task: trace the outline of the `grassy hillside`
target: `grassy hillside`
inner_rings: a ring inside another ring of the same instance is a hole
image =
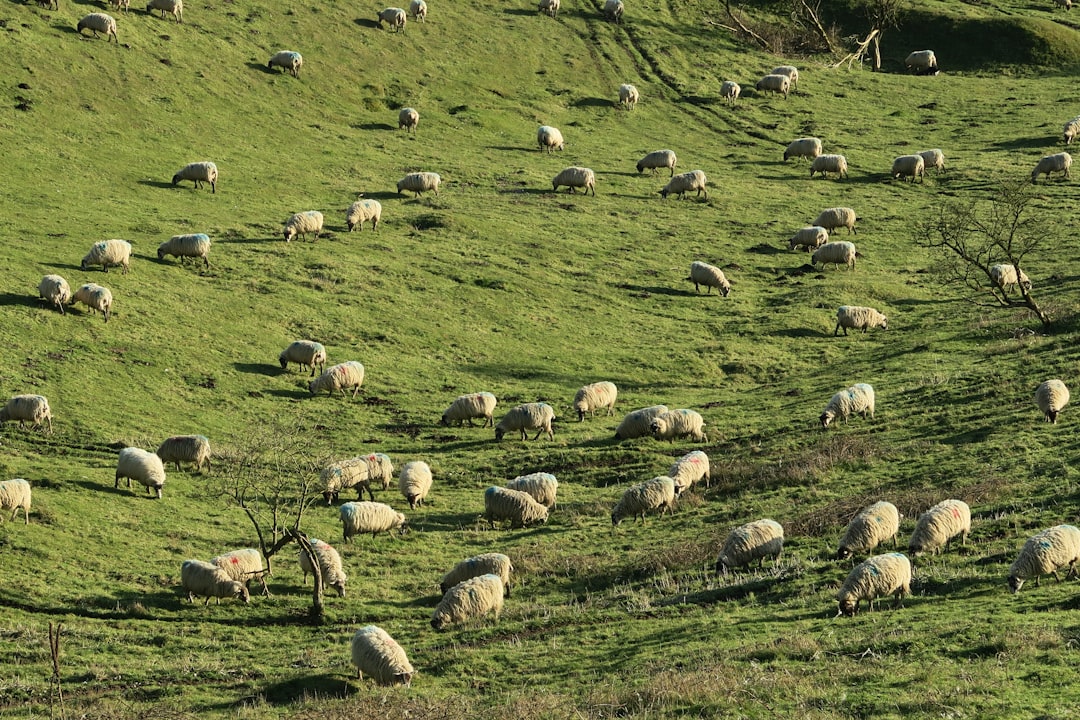
[[[775,58],[744,48],[718,27],[717,5],[686,0],[629,4],[623,27],[601,21],[598,2],[564,7],[556,21],[521,7],[430,4],[429,20],[396,35],[376,27],[377,6],[191,3],[180,26],[135,9],[118,17],[120,45],[75,34],[77,20],[100,5],[65,1],[56,12],[13,2],[0,7],[9,70],[0,80],[0,123],[7,169],[0,215],[7,270],[0,296],[0,391],[48,395],[56,429],[50,436],[7,424],[0,442],[0,479],[25,477],[35,486],[31,521],[0,524],[0,716],[56,716],[48,623],[63,623],[59,679],[69,717],[876,717],[1064,716],[1075,704],[1075,584],[1049,582],[1009,596],[1004,576],[1024,539],[1042,528],[1078,519],[1073,407],[1053,426],[1043,423],[1031,397],[1038,382],[1056,376],[1077,387],[1074,183],[1056,180],[1033,189],[1047,237],[1024,267],[1057,324],[1047,332],[1027,313],[974,306],[937,281],[935,257],[916,244],[912,227],[943,199],[986,201],[1002,182],[1027,177],[1040,156],[1061,150],[1060,125],[1080,112],[1079,96],[1058,74],[1078,37],[1061,12],[1025,6],[980,9],[968,47],[991,48],[993,22],[1052,39],[1046,62],[1016,50],[976,62],[943,40],[936,48],[945,73],[933,79],[830,69],[814,58]],[[179,564],[258,542],[249,520],[219,494],[246,448],[276,437],[302,444],[307,465],[374,451],[431,464],[436,480],[427,506],[413,513],[394,487],[377,497],[409,515],[412,533],[342,542],[337,509],[318,502],[304,515],[303,530],[338,546],[350,578],[347,598],[328,597],[326,622],[314,627],[294,548],[275,559],[270,598],[192,606],[179,593]],[[969,544],[921,562],[906,608],[835,619],[835,593],[851,566],[831,559],[847,521],[865,503],[888,498],[902,510],[901,548],[922,511],[948,496],[967,500],[975,516]],[[461,558],[489,550],[510,554],[519,580],[501,618],[436,632],[428,625],[441,575]],[[170,471],[162,500],[111,486],[118,449],[197,431],[210,437],[216,457],[208,474]],[[557,408],[555,440],[495,442],[491,429],[438,427],[440,414],[457,394],[482,390],[498,395],[497,419],[514,404],[542,399]],[[708,452],[714,481],[679,500],[675,515],[611,528],[609,510],[628,486],[660,474],[691,448]],[[559,505],[543,528],[491,531],[480,519],[483,488],[540,469],[558,475]],[[808,269],[808,256],[786,250],[792,232],[836,204],[859,212],[857,270]],[[277,367],[278,352],[299,337],[324,342],[332,363],[359,359],[368,371],[360,398],[309,397],[306,374]],[[348,660],[349,637],[370,622],[395,635],[419,672],[409,690],[358,682]],[[718,578],[712,564],[730,528],[766,516],[783,523],[788,541],[779,564]],[[707,444],[612,439],[622,413],[656,403],[698,409],[707,420]],[[47,272],[112,289],[115,315],[107,324],[77,305],[62,316],[37,300],[36,284]],[[710,179],[708,200],[659,198],[666,177],[635,173],[636,159],[660,147],[677,151],[680,171],[702,168]],[[877,417],[822,431],[817,419],[833,392],[859,381],[877,388]],[[809,180],[805,161],[781,161],[789,140],[812,133],[850,161],[848,180]],[[950,170],[913,185],[887,179],[893,156],[940,146]],[[577,387],[604,378],[619,385],[617,413],[576,423],[570,404]],[[158,243],[188,231],[212,236],[211,269],[155,258]],[[116,236],[134,243],[131,273],[79,268],[91,243]],[[834,337],[835,307],[870,304],[889,316],[889,330]],[[803,68],[799,91],[785,100],[754,93],[757,76],[784,60]],[[729,298],[696,294],[685,276],[693,259],[722,266],[734,285]],[[598,174],[597,197],[551,193],[550,179],[566,165],[588,165]],[[325,213],[327,229],[316,243],[282,241],[284,219],[308,208]],[[343,210],[362,193],[383,203],[380,230],[347,233]],[[221,172],[217,193],[169,183],[181,165],[213,159]],[[400,196],[394,183],[414,169],[441,173],[440,195]],[[266,70],[266,60],[281,48],[304,53],[299,79]],[[567,149],[547,156],[534,145],[538,124],[561,127]],[[882,47],[895,64],[913,47],[914,19]],[[632,113],[614,105],[619,83],[634,82],[643,99]],[[716,97],[721,80],[740,81],[745,97],[732,109]],[[401,106],[421,112],[415,136],[396,130]]]

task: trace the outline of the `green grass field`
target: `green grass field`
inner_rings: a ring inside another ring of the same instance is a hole
[[[191,3],[181,26],[136,8],[117,16],[120,45],[75,34],[77,20],[102,5],[64,0],[57,11],[12,1],[0,7],[7,70],[0,81],[0,134],[7,171],[0,202],[5,278],[0,295],[0,396],[39,392],[51,400],[55,433],[2,427],[0,479],[27,478],[35,489],[30,521],[0,524],[0,717],[176,718],[1073,717],[1077,708],[1077,582],[1047,582],[1010,595],[1005,576],[1023,541],[1042,528],[1076,521],[1080,490],[1073,406],[1049,426],[1032,401],[1037,383],[1055,377],[1078,387],[1075,179],[1038,184],[1031,207],[1046,236],[1024,266],[1054,323],[1048,330],[1026,311],[985,308],[937,279],[937,256],[917,244],[915,226],[943,201],[989,201],[1000,184],[1027,178],[1039,157],[1062,150],[1061,124],[1080,113],[1080,24],[1052,4],[919,2],[883,43],[884,73],[828,66],[827,58],[773,57],[732,39],[720,4],[687,0],[628,2],[623,26],[602,21],[599,2],[565,5],[556,20],[519,6],[430,4],[428,20],[396,35],[376,27],[378,7],[347,4]],[[180,591],[180,563],[258,544],[252,523],[222,492],[253,445],[277,441],[302,452],[285,464],[258,457],[268,482],[318,480],[282,471],[372,452],[430,463],[436,479],[426,507],[412,512],[394,486],[376,497],[409,515],[410,534],[342,541],[338,511],[319,500],[305,512],[301,529],[338,547],[350,578],[347,597],[327,596],[325,622],[313,625],[294,545],[275,558],[269,598],[190,605]],[[836,619],[835,593],[852,565],[832,559],[847,521],[861,506],[886,498],[902,510],[901,549],[923,510],[951,496],[973,508],[969,543],[920,562],[906,607]],[[462,558],[491,550],[512,556],[518,581],[497,625],[487,619],[437,633],[428,626],[442,574]],[[168,435],[205,433],[216,451],[209,473],[169,470],[162,500],[110,485],[120,447],[155,448]],[[491,429],[439,427],[437,420],[456,395],[483,390],[499,397],[496,420],[517,403],[545,400],[556,408],[555,440],[495,442]],[[629,485],[654,477],[692,448],[709,453],[713,483],[680,498],[673,515],[610,527],[610,509]],[[535,470],[557,475],[559,505],[543,527],[493,531],[481,520],[483,488]],[[827,206],[858,210],[858,268],[815,270],[786,241]],[[325,343],[331,363],[360,360],[368,374],[358,399],[308,395],[306,373],[277,367],[278,352],[301,337]],[[371,622],[388,630],[418,670],[410,689],[357,681],[348,657],[351,633]],[[779,562],[720,578],[712,571],[719,548],[732,527],[766,516],[785,525],[785,551]],[[614,441],[613,429],[626,411],[658,403],[703,413],[709,442]],[[37,299],[36,284],[48,272],[112,289],[115,315],[107,324],[78,304],[63,316]],[[677,151],[680,171],[703,169],[710,179],[708,200],[659,198],[667,176],[635,173],[636,160],[659,147]],[[876,387],[877,417],[822,430],[817,418],[833,393],[859,381]],[[786,143],[809,134],[849,160],[848,180],[810,180],[806,160],[781,161]],[[888,180],[893,156],[942,147],[949,171],[914,184]],[[620,387],[616,414],[576,421],[570,404],[578,387],[600,379]],[[156,258],[157,245],[176,233],[211,235],[210,269]],[[133,242],[131,273],[79,268],[90,244],[113,237]],[[833,337],[837,305],[872,305],[889,316],[889,330]],[[729,298],[695,293],[686,276],[694,259],[721,266],[734,286]],[[802,69],[798,91],[786,99],[753,92],[759,75],[790,61]],[[294,211],[322,210],[327,228],[316,243],[282,241],[282,224]],[[570,164],[595,170],[597,197],[551,192],[551,177]],[[380,229],[347,233],[344,210],[362,193],[383,203]],[[174,172],[196,159],[218,163],[217,193],[169,183]],[[415,169],[440,173],[440,195],[398,195],[396,180]],[[904,75],[905,55],[933,46],[944,71],[938,78]],[[283,48],[304,54],[300,78],[266,70],[266,59]],[[560,127],[567,148],[548,156],[534,144],[537,125]],[[58,700],[49,649],[49,623],[61,623]],[[634,82],[643,98],[633,112],[616,107],[617,87]],[[717,97],[723,79],[740,82],[744,97],[732,108]],[[845,36],[863,32],[857,8],[833,18]],[[399,108],[419,109],[418,133],[397,131]],[[784,15],[780,6],[754,6],[755,16]]]

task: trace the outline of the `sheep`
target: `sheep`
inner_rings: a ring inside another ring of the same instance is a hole
[[[218,178],[218,170],[216,164],[210,161],[200,161],[187,164],[174,174],[171,182],[174,187],[182,180],[192,180],[196,189],[201,187],[200,183],[209,183],[212,189],[212,193],[216,194],[216,182]]]
[[[324,588],[333,587],[340,597],[344,597],[347,579],[347,575],[343,570],[340,554],[330,544],[315,538],[310,538],[309,542],[319,565],[322,580]],[[308,573],[314,575],[314,570],[307,553],[302,548],[299,552],[299,563],[303,573],[303,580],[305,584]]]
[[[43,422],[47,424],[48,433],[52,433],[52,422],[51,411],[48,401],[44,396],[31,394],[12,396],[0,410],[0,424],[9,421],[18,421],[21,427],[25,427],[25,422],[30,422],[33,430],[41,427]]]
[[[716,561],[716,573],[726,576],[730,570],[750,565],[756,559],[759,563],[759,568],[763,568],[764,558],[773,558],[774,564],[778,562],[783,549],[784,535],[783,527],[777,522],[771,519],[761,519],[734,528],[727,537]]]
[[[880,328],[887,331],[887,317],[875,309],[862,306],[842,306],[837,309],[837,322],[834,331],[834,338],[842,327],[845,337],[848,329],[861,329],[864,333],[871,328]]]
[[[914,51],[909,54],[905,60],[905,66],[908,70],[912,70],[919,74],[935,73],[938,67],[935,54],[933,50],[923,50],[921,51]]]
[[[860,383],[834,394],[819,418],[823,428],[827,429],[832,421],[837,418],[845,422],[850,416],[858,414],[864,419],[873,418],[875,409],[875,392],[870,384]]]
[[[204,463],[209,470],[210,464],[211,450],[208,438],[203,435],[182,435],[168,438],[158,447],[156,453],[161,459],[162,463],[175,463],[176,470],[180,471],[180,462],[191,462],[195,464],[195,470],[201,471]]]
[[[462,622],[481,617],[489,612],[493,612],[496,623],[503,607],[505,592],[501,578],[494,574],[484,574],[459,583],[448,590],[434,611],[430,623],[433,629],[439,631],[449,624]]]
[[[1052,574],[1060,582],[1058,570],[1068,565],[1069,571],[1065,579],[1077,576],[1076,562],[1080,559],[1080,529],[1072,525],[1062,524],[1044,530],[1027,539],[1018,556],[1009,568],[1008,583],[1013,594],[1017,594],[1028,578],[1034,577],[1038,588],[1041,575]]]
[[[53,274],[44,275],[39,284],[38,289],[40,298],[45,300],[59,309],[62,315],[65,314],[64,308],[64,304],[70,302],[71,298],[71,292],[69,284],[62,276]]]
[[[812,253],[812,264],[816,266],[820,263],[823,269],[826,264],[833,264],[838,268],[839,264],[845,264],[851,271],[855,269],[857,253],[855,244],[845,241],[831,241],[821,246]]]
[[[456,564],[440,581],[440,591],[444,594],[451,588],[466,580],[486,574],[492,574],[498,576],[502,580],[506,596],[510,597],[511,583],[511,575],[513,571],[513,566],[509,557],[500,553],[486,553],[468,558]]]
[[[272,70],[277,67],[282,68],[283,72],[288,72],[296,79],[303,64],[303,59],[301,54],[295,51],[283,50],[275,53],[268,61],[267,66],[268,70]]]
[[[437,197],[439,194],[439,186],[441,182],[441,178],[437,173],[431,172],[416,172],[405,175],[402,179],[397,182],[397,192],[402,195],[405,190],[414,192],[417,197],[425,191],[433,191]]]
[[[237,597],[245,603],[250,603],[250,594],[247,587],[242,583],[231,578],[221,569],[210,563],[197,560],[185,560],[181,568],[181,578],[183,589],[187,591],[189,601],[195,603],[195,595],[207,597],[203,605],[208,605],[210,597],[216,598],[219,605],[221,597]]]
[[[789,251],[801,247],[808,252],[815,250],[829,241],[829,233],[827,229],[820,226],[809,226],[798,229],[789,241]]]
[[[410,107],[403,107],[399,112],[398,118],[399,130],[405,129],[406,133],[411,132],[415,134],[419,121],[419,115],[418,111]],[[412,0],[415,2],[419,2],[423,3],[423,0]],[[424,5],[424,12],[426,16],[426,2]]]
[[[327,355],[325,347],[320,343],[308,340],[299,340],[291,343],[279,354],[279,362],[281,369],[285,370],[290,362],[298,364],[302,370],[310,368],[310,378],[315,376],[316,366],[321,374],[325,370]]]
[[[965,502],[954,499],[949,499],[937,504],[921,515],[909,542],[909,553],[915,558],[925,553],[936,554],[943,548],[951,544],[952,539],[959,535],[962,545],[966,545],[966,540],[971,528],[971,519],[969,506]]]
[[[538,523],[546,523],[549,513],[548,508],[538,502],[529,494],[522,491],[494,486],[490,486],[484,492],[484,503],[485,509],[482,517],[494,528],[497,521],[510,520],[510,529],[525,527]]]
[[[784,151],[783,158],[785,162],[790,158],[806,158],[813,160],[822,155],[822,142],[819,138],[813,137],[803,137],[790,142]]]
[[[651,421],[650,428],[654,437],[659,440],[668,440],[672,442],[679,437],[688,436],[695,441],[707,442],[707,437],[703,429],[705,424],[700,414],[693,410],[685,409],[678,409],[660,414]]]
[[[1006,292],[1009,287],[1015,286],[1029,292],[1032,287],[1031,281],[1023,270],[1019,270],[1019,282],[1017,279],[1017,269],[1015,265],[1011,263],[1003,263],[994,265],[989,268],[991,278],[994,283],[1000,287],[1003,292]]]
[[[576,393],[573,403],[573,407],[577,414],[579,423],[584,420],[586,413],[595,415],[596,410],[607,409],[607,415],[612,415],[618,392],[615,384],[609,381],[601,381],[583,386]]]
[[[101,265],[104,272],[108,272],[109,266],[122,266],[122,274],[128,274],[132,247],[128,241],[117,239],[104,240],[93,244],[88,252],[81,261],[81,269],[85,271],[90,265]]]
[[[182,0],[149,0],[146,6],[146,12],[150,13],[154,10],[160,10],[160,16],[163,20],[167,11],[172,14],[177,24],[182,24],[183,4]]]
[[[786,100],[790,90],[790,79],[787,75],[775,74],[768,74],[761,78],[755,85],[755,89],[764,94],[768,91],[778,93],[782,93]]]
[[[283,235],[285,241],[289,242],[299,234],[305,240],[308,233],[313,233],[313,242],[317,240],[323,228],[324,217],[321,212],[313,210],[294,213],[284,224]]]
[[[1058,414],[1068,404],[1070,397],[1069,391],[1065,384],[1059,379],[1052,379],[1043,382],[1038,386],[1035,395],[1035,400],[1040,410],[1044,415],[1047,422],[1056,424]]]
[[[545,151],[549,154],[556,150],[563,151],[565,144],[561,131],[552,126],[542,125],[537,129],[537,142],[541,152]]]
[[[945,158],[941,149],[931,149],[929,150],[921,151],[916,154],[923,158],[924,164],[924,169],[927,170],[934,168],[937,172],[941,172],[945,171]]]
[[[497,404],[497,398],[490,392],[480,392],[478,393],[464,394],[454,400],[442,415],[440,422],[443,426],[448,426],[452,423],[456,423],[460,426],[465,423],[473,427],[472,419],[477,418],[483,419],[482,427],[494,427],[493,412]]]
[[[640,98],[639,90],[632,84],[621,84],[618,91],[619,98],[619,102],[626,110],[633,110]],[[617,2],[620,7],[619,14],[621,18],[621,10],[622,2]]]
[[[538,7],[538,12],[542,12],[549,15],[550,17],[555,18],[560,8],[560,0],[539,0]]]
[[[399,476],[399,490],[409,503],[410,509],[414,510],[422,506],[432,484],[432,472],[430,466],[425,461],[411,461],[402,466]]]
[[[646,513],[659,509],[661,516],[666,512],[673,514],[676,495],[674,480],[668,476],[657,476],[652,479],[632,486],[626,490],[613,508],[611,514],[612,527],[618,526],[625,517],[637,517],[644,523]]]
[[[109,0],[109,3],[115,10],[125,12],[130,9],[130,0]]]
[[[812,179],[816,172],[821,174],[822,178],[827,178],[829,172],[836,173],[838,180],[848,176],[848,166],[845,156],[837,154],[823,154],[814,158],[811,164],[810,173]]]
[[[389,30],[404,32],[406,24],[407,18],[405,10],[393,7],[388,7],[379,12],[377,16],[378,23],[381,28],[385,21]]]
[[[553,474],[542,472],[538,472],[520,476],[506,483],[505,488],[527,493],[538,503],[551,510],[556,508],[558,483],[556,478]]]
[[[851,571],[837,594],[838,610],[837,616],[843,615],[850,617],[857,614],[861,600],[867,600],[872,613],[874,600],[881,596],[895,595],[895,608],[901,608],[903,595],[909,595],[912,572],[911,561],[902,553],[889,553],[872,557],[861,563]]]
[[[671,150],[665,149],[651,152],[647,154],[637,162],[636,166],[638,174],[647,168],[651,170],[651,174],[655,174],[658,168],[668,168],[670,171],[670,177],[674,177],[674,172],[677,162],[676,154]]]
[[[853,233],[857,234],[856,223],[859,219],[853,209],[846,207],[836,207],[823,210],[811,224],[812,225],[823,227],[831,232],[841,227],[847,228],[849,234]]]
[[[783,75],[789,78],[791,89],[793,93],[797,88],[799,77],[799,70],[794,66],[786,65],[784,66],[779,66],[773,69],[770,74],[775,75]]]
[[[20,478],[0,482],[0,510],[12,509],[10,520],[14,522],[18,509],[22,509],[24,513],[24,525],[28,525],[28,513],[31,506],[31,486],[27,480]]]
[[[896,157],[893,162],[890,173],[890,177],[894,178],[909,177],[912,184],[917,176],[924,181],[925,177],[925,160],[921,155],[916,154],[912,155],[904,155]]]
[[[382,206],[377,200],[371,199],[361,199],[352,203],[346,212],[346,220],[349,232],[352,232],[358,225],[362,233],[362,227],[364,222],[370,220],[372,231],[377,231],[377,227],[381,219]]]
[[[98,32],[106,33],[107,43],[110,37],[118,43],[117,30],[117,25],[114,18],[104,13],[90,13],[78,21],[77,26],[77,31],[81,36],[83,29],[91,29],[95,38],[99,37]]]
[[[582,187],[586,195],[591,191],[595,198],[595,175],[592,169],[576,166],[572,166],[564,169],[556,175],[552,182],[553,188],[553,192],[557,192],[558,188],[564,185],[568,187],[568,192],[576,192],[575,188]]]
[[[101,311],[104,321],[108,322],[111,312],[111,307],[113,303],[113,296],[109,289],[94,283],[88,283],[81,286],[73,293],[72,302],[81,302],[89,308],[92,314]]]
[[[414,21],[425,22],[428,9],[427,3],[423,0],[411,0],[410,2],[409,13]]]
[[[844,559],[852,556],[856,553],[869,553],[879,545],[891,539],[894,549],[896,545],[896,538],[899,528],[900,515],[895,505],[886,501],[879,501],[860,510],[850,521],[840,542],[836,555],[836,559]]]
[[[119,488],[119,481],[122,477],[127,479],[127,487],[131,488],[131,480],[134,479],[145,486],[149,495],[154,488],[158,499],[162,499],[162,492],[166,477],[164,466],[161,458],[155,454],[136,447],[127,447],[119,451],[118,463],[114,481],[114,488]]]
[[[399,535],[404,535],[408,530],[408,524],[404,514],[396,511],[388,505],[381,503],[363,501],[343,503],[338,512],[343,525],[343,539],[347,544],[354,535],[371,532],[373,539],[379,532],[389,532],[397,528]]]
[[[157,255],[160,262],[167,255],[171,255],[179,258],[190,257],[203,259],[205,269],[209,268],[208,256],[210,249],[211,241],[208,235],[203,233],[176,235],[157,247]]]
[[[331,396],[335,390],[339,390],[344,398],[346,389],[352,388],[351,398],[355,399],[364,380],[365,370],[363,365],[356,361],[347,361],[328,368],[320,375],[308,383],[309,392],[314,396],[325,389]]]
[[[527,430],[537,429],[537,433],[533,440],[538,439],[541,434],[546,433],[550,440],[553,440],[553,434],[552,423],[555,419],[554,409],[549,405],[541,402],[521,404],[507,412],[495,428],[495,436],[497,441],[501,441],[507,432],[516,430],[520,432],[522,441],[527,439]]]
[[[351,639],[350,650],[352,663],[357,669],[357,678],[362,680],[364,671],[380,685],[389,686],[401,684],[409,688],[415,671],[401,646],[384,630],[374,625],[368,625],[356,631]]]
[[[701,170],[695,170],[672,177],[669,181],[659,193],[665,200],[671,192],[678,194],[680,199],[684,198],[686,192],[696,190],[699,198],[704,194],[704,199],[708,201],[708,192],[706,187],[707,179],[705,173]]]
[[[701,451],[695,450],[684,455],[675,461],[667,473],[674,481],[676,495],[679,495],[697,483],[703,480],[708,488],[710,479],[710,465],[708,455]]]
[[[375,501],[371,483],[378,481],[384,491],[388,489],[393,476],[394,469],[390,458],[384,453],[374,453],[333,463],[322,470],[320,479],[324,487],[323,496],[329,505],[336,501],[341,491],[353,487],[357,488],[358,500],[362,500],[365,489],[371,500]]]
[[[605,0],[603,8],[603,14],[606,19],[616,23],[620,23],[624,10],[624,4],[622,0]]]
[[[691,265],[688,280],[694,283],[696,292],[700,293],[700,286],[707,286],[707,294],[711,294],[712,287],[716,287],[721,297],[727,297],[731,290],[731,285],[720,268],[701,261],[694,261]]]
[[[1066,122],[1063,127],[1063,140],[1067,145],[1071,143],[1074,138],[1080,134],[1080,116],[1077,116]]]
[[[656,405],[632,411],[625,416],[618,426],[615,432],[615,438],[621,440],[647,436],[652,434],[651,425],[652,421],[661,414],[668,412],[668,407],[664,405]]]
[[[1037,182],[1037,178],[1039,174],[1045,174],[1047,183],[1050,181],[1050,176],[1052,172],[1062,172],[1065,178],[1070,177],[1070,169],[1072,161],[1071,155],[1066,152],[1062,152],[1042,157],[1032,172],[1031,176],[1031,180],[1033,184]]]
[[[264,594],[269,594],[264,577],[266,570],[263,565],[263,558],[259,550],[251,548],[245,548],[224,553],[210,559],[210,564],[216,566],[231,579],[242,583],[250,589],[250,580],[257,579],[262,582]]]
[[[741,92],[741,88],[739,84],[733,81],[724,81],[720,88],[720,97],[728,100],[728,103],[733,106],[736,104]]]
[[[1058,7],[1062,7],[1066,10],[1071,10],[1072,4],[1072,0],[1054,0],[1054,4]]]
[[[37,0],[37,4],[42,8],[49,9],[58,10],[58,0]]]

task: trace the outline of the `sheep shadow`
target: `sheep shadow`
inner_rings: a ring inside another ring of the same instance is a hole
[[[236,237],[217,239],[213,241],[216,244],[252,244],[275,243],[283,242],[281,235],[274,237]]]
[[[775,255],[788,254],[793,251],[775,247],[766,243],[762,243],[748,248],[747,247],[745,252],[763,255]]]
[[[518,16],[528,16],[537,15],[540,13],[536,10],[524,9],[503,9],[504,14],[508,14]]]
[[[272,389],[270,390],[261,391],[269,395],[286,399],[301,400],[313,397],[309,391],[305,390],[296,390]]]
[[[363,18],[357,18],[353,21],[357,26],[377,30],[382,29],[381,23],[377,20],[371,20]]]
[[[256,374],[271,377],[275,377],[288,374],[288,369],[282,369],[278,366],[264,363],[242,363],[238,362],[233,364],[235,369],[241,372],[249,374]]]
[[[399,128],[387,123],[364,123],[362,124],[356,124],[349,126],[355,129],[366,130],[370,131],[389,130],[389,131],[398,130]]]
[[[1057,147],[1060,142],[1061,132],[1053,136],[1045,136],[1034,138],[1020,138],[995,142],[991,144],[991,148],[995,148],[1005,150],[1009,150],[1043,148]]]
[[[805,337],[824,338],[831,337],[831,333],[813,330],[808,328],[789,328],[775,331],[769,334],[775,337],[783,337],[796,338]]]
[[[287,706],[301,703],[314,697],[322,699],[333,698],[343,698],[351,694],[359,694],[359,688],[353,688],[343,676],[326,673],[292,678],[265,686],[261,694],[267,704],[275,706]],[[237,701],[217,704],[216,709],[246,709],[250,703],[250,698],[243,698]]]
[[[485,149],[490,150],[495,150],[507,152],[536,152],[536,148],[531,146],[527,147],[523,146],[486,146]]]
[[[151,180],[138,180],[138,184],[145,186],[163,189],[176,188],[180,189],[178,185],[174,185],[170,182]]]
[[[617,103],[609,98],[587,97],[575,101],[570,104],[574,107],[582,108],[587,107],[613,107],[617,105]]]
[[[416,198],[404,195],[395,191],[375,191],[373,192],[366,192],[362,193],[364,199],[386,200],[397,199],[406,199],[411,200]]]
[[[118,487],[108,486],[107,483],[96,482],[88,480],[83,480],[73,480],[72,484],[76,485],[90,491],[99,492],[106,492],[115,495],[129,495],[133,492],[125,487]],[[152,495],[150,497],[157,497]]]
[[[516,194],[539,195],[552,195],[553,193],[543,188],[530,188],[526,187],[524,188],[513,188],[499,189],[497,192],[501,194]]]
[[[654,286],[643,286],[624,283],[612,285],[615,289],[626,290],[632,293],[643,297],[647,297],[651,295],[663,295],[679,297],[693,297],[699,294],[691,291],[672,287]]]
[[[0,306],[20,306],[36,308],[37,307],[45,308],[49,307],[43,300],[38,297],[28,294],[4,293],[0,293]]]

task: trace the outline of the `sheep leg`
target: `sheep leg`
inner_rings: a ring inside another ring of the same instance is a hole
[[[1051,572],[1055,578],[1056,581],[1060,583],[1061,579],[1056,569],[1055,569],[1051,571]]]

